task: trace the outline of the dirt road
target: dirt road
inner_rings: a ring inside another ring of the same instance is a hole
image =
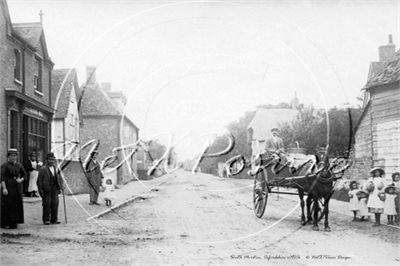
[[[272,194],[269,198],[266,212],[262,219],[255,218],[252,203],[252,180],[219,179],[210,175],[201,174],[193,175],[182,170],[177,172],[175,176],[156,189],[140,196],[137,200],[94,221],[78,223],[73,227],[56,227],[27,235],[2,233],[1,265],[173,265],[309,265],[399,265],[398,248],[399,232],[397,228],[382,226],[374,229],[369,222],[350,222],[350,217],[339,213],[331,212],[330,221],[332,232],[312,231],[310,226],[300,226],[298,202]]]

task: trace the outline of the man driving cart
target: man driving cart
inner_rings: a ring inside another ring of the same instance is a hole
[[[288,160],[287,155],[284,150],[284,146],[283,141],[278,135],[280,130],[276,127],[271,128],[271,132],[273,136],[270,138],[266,140],[266,144],[265,149],[267,153],[275,159],[279,159],[280,164],[284,166],[287,164]]]

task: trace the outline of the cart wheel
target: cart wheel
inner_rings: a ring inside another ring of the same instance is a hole
[[[254,179],[253,198],[254,208],[255,214],[258,218],[262,217],[264,213],[266,208],[269,190],[267,185],[264,171],[260,171],[260,172],[256,174]]]
[[[317,222],[318,222],[323,218],[324,214],[323,212],[324,208],[324,207],[321,200],[319,200],[316,202],[320,205],[319,208],[317,218]],[[313,199],[311,201],[311,214],[312,218],[314,218],[313,215],[314,213],[315,203]]]

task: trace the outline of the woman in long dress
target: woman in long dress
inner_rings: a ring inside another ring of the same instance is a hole
[[[8,149],[8,162],[1,165],[1,228],[17,228],[17,223],[24,223],[24,214],[22,196],[22,182],[27,176],[23,166],[17,162],[18,151],[15,149]]]

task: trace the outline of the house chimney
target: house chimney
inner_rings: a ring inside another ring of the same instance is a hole
[[[96,67],[94,66],[87,66],[86,69],[87,74],[86,81],[87,84],[95,84],[96,82]]]
[[[111,82],[103,82],[101,85],[102,89],[106,92],[111,92]]]
[[[390,33],[389,38],[389,42],[388,44],[384,46],[380,46],[379,49],[379,60],[380,62],[384,61],[388,61],[395,53],[395,46],[393,43],[392,36]]]

